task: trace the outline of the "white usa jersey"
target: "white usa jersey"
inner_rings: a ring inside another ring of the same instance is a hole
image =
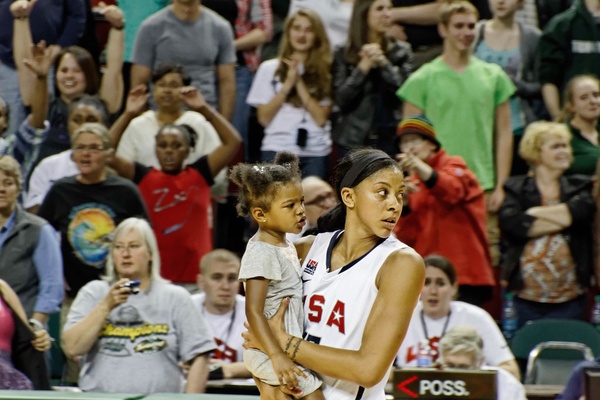
[[[366,322],[378,292],[375,282],[377,274],[391,252],[408,247],[393,237],[389,237],[381,242],[367,254],[342,268],[329,273],[331,252],[343,231],[320,234],[316,237],[303,263],[302,274],[304,301],[304,315],[305,339],[326,346],[351,350],[359,350]],[[387,374],[383,380],[371,388],[364,388],[354,383],[322,376],[324,396],[327,400],[385,400],[384,390],[387,379]],[[389,351],[397,352],[396,348]]]

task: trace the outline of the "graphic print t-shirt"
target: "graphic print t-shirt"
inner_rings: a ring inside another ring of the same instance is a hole
[[[128,217],[139,217],[148,219],[146,210],[138,190],[132,182],[116,176],[109,176],[105,181],[90,185],[79,183],[75,177],[67,177],[56,182],[51,188],[37,214],[45,219],[60,233],[65,279],[69,287],[66,293],[73,298],[80,288],[88,282],[99,278],[103,272],[114,230],[119,223]]]

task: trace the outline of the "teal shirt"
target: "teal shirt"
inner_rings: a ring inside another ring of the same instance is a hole
[[[573,162],[570,168],[564,173],[570,175],[574,174],[595,175],[597,162],[600,155],[600,147],[593,144],[581,135],[580,130],[569,124],[568,125],[572,135],[571,145],[573,153]],[[599,141],[600,139],[600,133],[599,135]]]
[[[132,54],[134,46],[136,34],[139,27],[146,18],[170,4],[170,0],[118,0],[118,5],[125,17],[124,38],[125,43],[124,60],[126,62],[131,62]]]
[[[397,92],[398,97],[421,109],[433,123],[439,140],[448,154],[462,156],[471,170],[475,172],[479,182],[484,190],[492,190],[495,185],[495,115],[497,107],[508,100],[514,93],[516,89],[511,80],[500,66],[471,57],[468,67],[460,74],[451,68],[440,57],[424,65],[411,75]]]
[[[520,48],[518,47],[508,50],[500,51],[492,49],[482,40],[478,45],[475,51],[474,55],[478,58],[489,63],[493,63],[499,65],[505,71],[512,71],[516,74],[521,65],[521,59]],[[516,96],[512,96],[509,101],[511,112],[511,124],[513,132],[517,132],[521,130],[525,127],[525,116],[520,107],[520,99]]]

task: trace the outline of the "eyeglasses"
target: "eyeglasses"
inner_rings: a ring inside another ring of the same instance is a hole
[[[315,205],[321,207],[325,207],[331,204],[336,201],[336,198],[334,193],[330,192],[316,197],[313,199],[309,201],[305,201],[304,205],[306,206]]]
[[[114,250],[123,253],[121,252],[127,251],[127,253],[131,253],[131,252],[141,248],[143,244],[137,243],[131,243],[126,245],[118,243],[114,245]]]
[[[95,154],[100,152],[104,150],[104,147],[101,145],[97,145],[91,144],[93,145],[78,145],[73,147],[72,150],[75,152],[83,152],[88,151]]]

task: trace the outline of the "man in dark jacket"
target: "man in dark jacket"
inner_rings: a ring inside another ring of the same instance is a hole
[[[538,46],[539,64],[539,78],[542,85],[542,93],[546,107],[554,119],[560,117],[561,104],[560,100],[562,91],[566,83],[573,77],[580,74],[587,74],[600,75],[600,30],[598,26],[598,17],[593,16],[600,11],[600,0],[576,0],[574,6],[553,18],[545,28]]]

